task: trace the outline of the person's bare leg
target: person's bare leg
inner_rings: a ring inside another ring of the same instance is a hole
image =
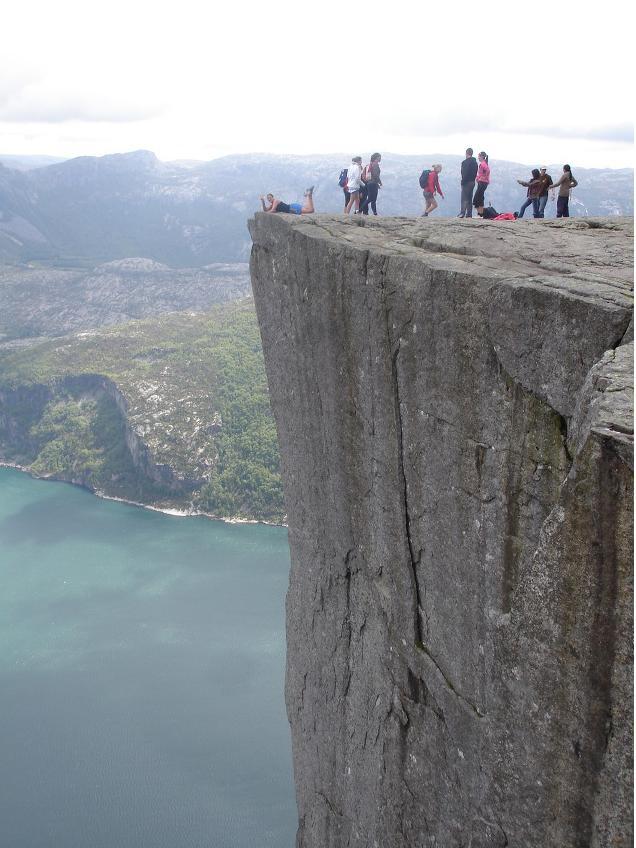
[[[355,203],[357,209],[359,206],[359,193],[356,191],[351,193],[350,199],[347,205],[345,210],[345,214],[349,214],[351,209]]]
[[[313,200],[313,192],[305,193],[304,204],[300,214],[311,214],[315,212]]]

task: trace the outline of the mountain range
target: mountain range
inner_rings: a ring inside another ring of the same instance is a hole
[[[346,154],[304,156],[255,154],[229,156],[207,162],[162,162],[149,150],[98,157],[82,157],[40,166],[26,157],[0,157],[0,203],[0,260],[18,262],[37,260],[65,265],[89,260],[95,264],[139,255],[174,267],[197,267],[216,262],[246,261],[250,245],[245,220],[260,206],[259,196],[269,191],[288,201],[299,200],[308,185],[315,185],[316,211],[336,212],[342,209],[342,191],[337,184],[340,171],[351,159]],[[421,191],[417,180],[422,169],[436,163],[442,164],[441,184],[446,196],[435,215],[455,215],[459,207],[459,170],[462,156],[436,154],[417,156],[387,154],[383,154],[382,171],[383,186],[378,203],[380,214],[408,216],[421,214]],[[633,169],[583,169],[571,164],[580,186],[574,191],[570,208],[573,215],[633,215]],[[531,168],[543,163],[520,164],[491,158],[492,182],[486,199],[500,211],[518,210],[526,194],[516,179],[528,179]],[[562,166],[551,163],[549,170],[555,178]],[[554,217],[554,204],[548,204],[547,217]]]

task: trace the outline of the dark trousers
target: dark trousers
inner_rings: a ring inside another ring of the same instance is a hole
[[[560,195],[557,199],[557,211],[556,218],[569,217],[569,196],[561,197]]]
[[[527,198],[525,202],[522,205],[519,212],[518,217],[522,218],[526,209],[531,206],[533,207],[533,214],[535,218],[539,218],[539,198]]]
[[[461,185],[461,209],[460,214],[465,217],[472,217],[472,205],[475,182],[472,181]]]
[[[366,196],[361,206],[361,210],[362,214],[367,215],[369,214],[369,204],[371,208],[374,215],[377,215],[376,203],[378,194],[379,187],[377,183],[373,182],[368,182],[366,185]]]
[[[473,200],[473,206],[477,209],[485,206],[485,192],[487,188],[488,184],[483,182],[477,182],[477,189],[474,195]]]

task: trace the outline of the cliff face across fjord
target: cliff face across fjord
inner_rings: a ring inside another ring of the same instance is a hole
[[[288,656],[286,698],[292,732],[299,817],[298,846],[305,848],[404,848],[624,846],[632,844],[632,430],[632,221],[618,218],[506,223],[258,214],[250,222],[252,279],[282,457],[292,562],[287,608]]]

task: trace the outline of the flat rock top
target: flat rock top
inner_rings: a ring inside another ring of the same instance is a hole
[[[633,305],[634,218],[614,217],[499,222],[476,219],[463,220],[330,215],[297,216],[256,213],[252,231],[255,242],[259,240],[259,232],[285,229],[298,231],[309,237],[355,248],[423,261],[428,267],[442,268],[508,279],[522,278],[525,284],[559,288],[564,294],[608,303],[628,309]]]

